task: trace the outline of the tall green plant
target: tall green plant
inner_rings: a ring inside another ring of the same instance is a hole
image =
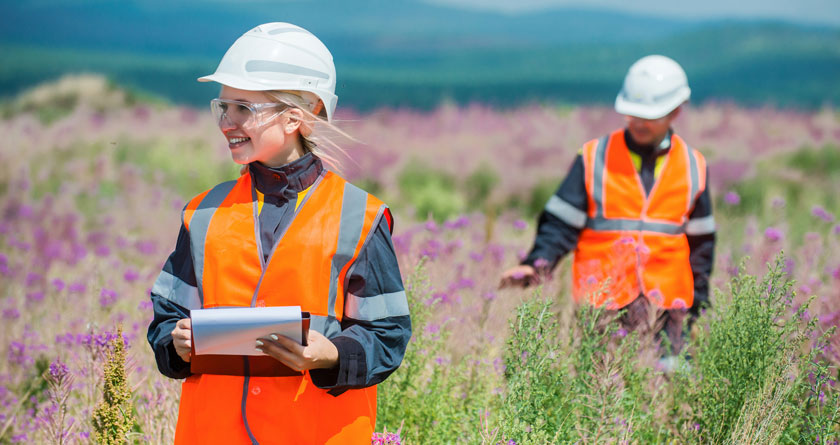
[[[481,370],[468,359],[453,361],[444,350],[449,337],[446,326],[433,325],[431,316],[435,305],[429,298],[430,287],[422,261],[406,281],[406,289],[411,315],[413,333],[401,366],[391,376],[378,386],[377,431],[391,431],[400,430],[400,436],[408,443],[428,444],[451,443],[457,438],[468,441],[479,433],[469,426],[476,422],[490,397],[490,388],[486,387],[488,380],[485,376],[478,376]]]
[[[125,346],[122,334],[122,328],[119,327],[116,336],[111,341],[111,347],[107,354],[104,371],[103,399],[94,411],[92,419],[97,443],[108,445],[122,445],[126,443],[128,434],[134,426],[135,422],[131,400],[131,392],[128,385],[126,370],[126,357]]]
[[[658,393],[649,391],[647,384],[653,372],[637,361],[640,344],[638,334],[617,335],[617,323],[604,310],[581,305],[569,325],[562,326],[552,308],[552,301],[540,297],[519,306],[504,355],[507,390],[501,401],[500,428],[502,436],[520,443],[564,443],[568,442],[601,443],[605,441],[660,442],[667,433],[657,430],[650,408]]]
[[[783,261],[780,257],[762,279],[742,273],[733,279],[728,294],[718,293],[715,306],[708,314],[708,328],[699,330],[693,349],[694,357],[691,367],[680,370],[676,378],[684,404],[687,421],[682,425],[692,431],[689,437],[700,442],[720,443],[730,438],[744,437],[759,430],[764,431],[766,437],[774,437],[786,428],[791,419],[792,388],[779,375],[795,381],[802,364],[800,351],[807,346],[809,327],[801,319],[807,304],[794,311],[792,307],[792,284],[783,271]],[[755,424],[768,416],[775,419],[771,429]],[[780,404],[775,407],[760,406],[764,402]]]

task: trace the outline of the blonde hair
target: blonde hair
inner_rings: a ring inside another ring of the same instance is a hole
[[[341,164],[338,157],[350,158],[347,154],[333,139],[330,134],[336,135],[354,141],[352,137],[332,123],[328,122],[322,106],[322,113],[314,114],[312,110],[316,108],[320,100],[317,96],[311,93],[302,91],[272,90],[263,92],[271,101],[292,105],[299,109],[305,115],[298,134],[300,139],[300,143],[304,153],[312,153],[320,158],[334,171],[340,172]]]

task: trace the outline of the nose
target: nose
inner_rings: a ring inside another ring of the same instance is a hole
[[[233,130],[237,128],[236,124],[228,117],[227,113],[223,113],[218,123],[220,129],[224,132]]]

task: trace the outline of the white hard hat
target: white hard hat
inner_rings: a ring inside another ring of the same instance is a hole
[[[324,102],[322,116],[331,121],[338,99],[335,93],[336,73],[332,55],[323,43],[307,30],[289,23],[274,22],[260,25],[247,32],[235,41],[225,54],[214,73],[197,79],[202,82],[214,81],[227,86],[239,89],[253,91],[286,90],[312,93]]]
[[[668,114],[690,98],[690,90],[685,72],[679,64],[670,58],[659,55],[650,55],[640,59],[631,66],[624,80],[623,87],[616,98],[615,109],[619,114],[634,116],[646,119],[658,119]]]

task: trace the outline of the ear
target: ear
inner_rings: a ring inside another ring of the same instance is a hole
[[[291,134],[298,130],[301,126],[304,118],[304,114],[300,109],[296,108],[290,108],[285,114],[287,119],[283,126],[284,126],[284,132],[287,134]]]
[[[678,117],[680,113],[683,106],[682,104],[670,112],[670,120],[672,121]]]

